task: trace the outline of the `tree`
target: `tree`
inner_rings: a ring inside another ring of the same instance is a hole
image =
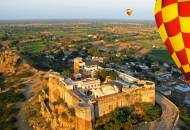
[[[145,120],[148,121],[152,121],[160,117],[161,113],[161,111],[160,106],[156,105],[155,106],[151,104],[147,103],[144,103],[143,106],[143,110],[145,113]]]
[[[135,66],[135,70],[138,72],[142,72],[142,70],[139,66]]]
[[[100,52],[98,48],[92,48],[89,50],[89,54],[92,56],[99,56],[100,54]]]
[[[131,112],[131,110],[129,108],[125,107],[126,108],[121,108],[117,109],[108,115],[108,119],[109,123],[105,124],[103,128],[105,129],[103,130],[125,130],[123,129],[128,128],[132,126],[132,122],[133,122],[131,118],[131,120],[128,118]]]
[[[151,70],[154,74],[155,72],[160,70],[160,68],[155,66],[156,67],[152,67]]]
[[[69,78],[70,78],[72,73],[71,74],[71,70],[67,69],[63,69],[65,70],[62,72],[64,76],[64,77]]]
[[[10,38],[10,34],[9,33],[5,33],[3,37],[1,38],[3,42],[4,41],[11,39]]]
[[[120,52],[120,56],[122,57],[126,56],[127,52],[126,49],[122,49]]]
[[[167,72],[171,72],[172,68],[173,67],[168,67],[167,70]]]
[[[118,75],[117,74],[116,72],[112,70],[113,71],[102,70],[98,72],[97,71],[96,77],[102,81],[102,82],[105,81],[106,77],[109,76],[110,76],[111,79],[116,79]]]
[[[107,122],[104,126],[99,129],[99,128],[96,130],[130,130],[134,127],[132,126],[140,122],[147,121],[151,121],[156,119],[160,117],[161,113],[161,109],[160,106],[156,105],[155,106],[151,104],[147,103],[143,103],[141,104],[136,104],[130,107],[131,108],[126,107],[122,108],[119,108],[115,110],[109,114],[108,114],[107,118]],[[136,109],[134,108],[141,108],[139,109],[143,111],[143,114],[140,114],[135,111]]]
[[[61,59],[65,56],[63,51],[61,50],[60,50],[54,55],[55,59],[63,60]]]
[[[178,72],[173,72],[172,75],[176,78],[180,77],[182,75]]]

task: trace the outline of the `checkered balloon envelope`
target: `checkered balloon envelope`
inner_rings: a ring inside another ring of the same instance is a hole
[[[160,33],[161,38],[165,44],[168,49],[168,50],[177,66],[185,77],[188,84],[190,84],[190,0],[156,0],[155,9],[155,18],[159,33]]]

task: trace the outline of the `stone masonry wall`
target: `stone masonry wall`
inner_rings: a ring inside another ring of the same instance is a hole
[[[75,125],[75,129],[78,130],[92,130],[93,128],[94,114],[93,105],[91,104],[80,105],[82,101],[81,100],[81,99],[70,90],[66,89],[68,87],[63,84],[65,83],[62,83],[60,77],[51,75],[49,77],[49,99],[50,103],[52,103],[56,101],[61,98],[62,99],[67,103],[68,107],[73,107],[75,110],[75,114],[76,118]]]
[[[114,110],[119,107],[123,107],[130,106],[136,103],[148,102],[149,103],[155,104],[155,88],[154,86],[149,88],[130,89],[126,92],[124,92],[107,96],[99,98],[95,104],[94,106],[95,108],[95,117],[98,118],[111,112]]]
[[[77,105],[77,104],[81,102],[81,99],[70,90],[67,90],[66,87],[68,87],[64,85],[60,80],[61,80],[60,77],[56,76],[49,76],[49,99],[51,103],[52,101],[52,103],[56,101],[60,98],[64,100],[67,104],[69,107],[73,107]]]

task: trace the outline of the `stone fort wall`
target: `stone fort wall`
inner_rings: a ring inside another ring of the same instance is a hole
[[[65,85],[61,80],[62,80],[59,76],[53,75],[50,74],[49,79],[49,102],[51,103],[55,102],[59,99],[61,98],[62,99],[67,103],[68,107],[71,107],[75,109],[75,126],[76,130],[93,130],[94,112],[92,104],[88,104],[83,102],[79,97],[72,92],[72,90],[67,90],[68,86]]]
[[[130,106],[136,103],[148,102],[149,103],[155,104],[155,85],[140,87],[142,88],[133,88],[127,89],[123,92],[120,93],[107,96],[98,98],[95,103],[91,104],[92,103],[86,103],[79,97],[72,92],[73,91],[68,89],[67,90],[68,86],[62,82],[62,78],[56,75],[54,75],[50,74],[49,79],[49,101],[53,103],[54,102],[58,100],[60,98],[64,100],[68,105],[70,107],[71,107],[75,108],[76,122],[76,130],[92,130],[93,128],[94,123],[95,119],[107,114],[119,107],[123,107]],[[84,105],[79,105],[82,103]]]
[[[128,92],[123,92],[107,96],[103,97],[100,97],[97,101],[94,106],[95,108],[95,117],[98,118],[103,116],[111,112],[117,108],[120,107],[125,107],[133,105],[137,103],[140,103],[145,102],[155,104],[155,87],[153,86],[149,88],[147,88],[133,89],[132,88],[127,91]]]
[[[83,100],[79,99],[81,98],[79,97],[72,92],[72,90],[68,90],[66,85],[62,82],[60,81],[62,80],[59,76],[53,75],[50,74],[49,79],[48,88],[49,86],[49,100],[51,103],[55,102],[59,99],[61,98],[62,99],[66,102],[69,107],[75,107],[76,105],[77,104],[81,102]]]

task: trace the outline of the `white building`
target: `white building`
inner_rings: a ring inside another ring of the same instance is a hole
[[[78,81],[74,81],[72,82],[74,87],[80,89],[95,89],[100,88],[100,80],[98,79],[92,78],[88,78],[83,80]]]
[[[119,90],[117,86],[110,84],[105,84],[100,86],[102,87],[97,89],[92,89],[91,92],[92,90],[92,95],[96,98],[109,95],[119,93]]]

